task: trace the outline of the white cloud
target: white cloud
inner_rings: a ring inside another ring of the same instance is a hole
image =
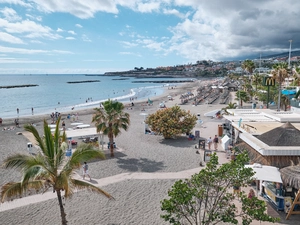
[[[37,40],[32,40],[29,42],[36,44],[42,44],[42,42]]]
[[[77,35],[74,31],[70,30],[69,29],[68,33],[73,35]]]
[[[142,47],[150,49],[156,51],[163,51],[164,49],[163,50],[164,43],[162,42],[157,42],[154,40],[147,38],[145,39],[137,39],[136,42],[140,44]]]
[[[48,62],[40,60],[35,60],[25,59],[9,58],[0,58],[0,64],[31,64],[35,63],[33,64],[42,63],[51,63],[53,62]]]
[[[64,30],[60,28],[57,28],[56,32],[63,32]]]
[[[93,42],[91,40],[87,35],[83,34],[81,37],[83,41],[88,42]]]
[[[24,44],[24,42],[19,38],[4,32],[0,32],[0,41],[2,41],[15,44]]]
[[[137,10],[140,12],[145,13],[149,13],[155,11],[159,11],[160,7],[160,3],[158,2],[153,2],[149,3],[139,3],[137,7]]]
[[[130,42],[124,41],[120,41],[120,42],[124,48],[130,48],[138,46],[138,45],[139,44]]]
[[[40,22],[42,21],[42,17],[40,16],[38,16],[34,18],[36,19],[36,20]]]
[[[10,21],[17,21],[22,19],[17,13],[14,9],[6,7],[0,10],[0,11],[3,15],[4,19]]]
[[[182,12],[181,14],[178,10],[174,9],[168,10],[170,9],[163,9],[163,13],[167,15],[174,15],[180,18],[182,18],[182,19],[186,17]]]
[[[32,4],[26,3],[22,0],[0,0],[0,3],[8,4],[17,5],[23,6],[29,8],[33,7],[30,5]]]
[[[16,48],[1,46],[0,47],[0,52],[5,53],[9,53],[26,54],[33,54],[50,53],[68,54],[73,54],[73,53],[69,51],[57,50],[48,50],[34,49]]]
[[[73,37],[67,37],[64,39],[69,40],[75,40],[75,38]]]
[[[114,1],[106,0],[97,0],[99,1],[91,0],[84,0],[86,1],[78,0],[61,1],[59,0],[31,0],[37,4],[39,10],[42,11],[49,13],[58,12],[69,13],[77,17],[82,19],[93,18],[95,13],[100,12],[114,13],[118,13],[118,10],[116,5]]]
[[[19,34],[25,34],[25,37],[30,38],[40,38],[53,39],[57,39],[61,38],[61,36],[54,33],[53,34],[53,30],[50,27],[41,25],[29,20],[25,20],[18,22],[12,23],[6,20],[2,19],[0,19],[0,28],[3,28],[6,32],[10,33]]]
[[[83,26],[79,24],[75,24],[76,27],[80,28],[84,27]]]
[[[119,52],[120,55],[131,55],[135,56],[142,57],[141,54],[132,52]]]

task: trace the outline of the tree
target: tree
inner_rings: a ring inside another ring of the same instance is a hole
[[[273,69],[274,69],[272,72],[274,78],[275,78],[279,85],[278,97],[277,108],[278,106],[277,110],[280,111],[280,107],[281,93],[281,89],[282,83],[288,76],[288,64],[286,63],[277,63],[273,65]]]
[[[229,102],[229,104],[224,108],[221,109],[225,112],[223,113],[227,115],[229,114],[227,110],[228,109],[236,109],[237,108],[237,104],[235,103]]]
[[[190,179],[176,181],[168,193],[169,198],[161,200],[161,208],[164,213],[161,217],[172,224],[211,225],[211,224],[226,223],[238,224],[237,218],[242,218],[242,225],[248,225],[254,220],[275,222],[279,219],[266,215],[266,203],[256,197],[249,199],[245,192],[241,192],[238,197],[241,201],[241,208],[237,213],[237,207],[233,201],[237,197],[232,193],[231,188],[237,184],[242,187],[246,185],[251,181],[254,174],[253,170],[244,166],[249,160],[247,153],[237,155],[236,160],[218,166],[218,158],[215,153],[211,157],[210,161],[205,168],[201,170],[198,174],[194,174]]]
[[[240,89],[238,92],[237,90],[236,96],[236,100],[239,100],[240,102],[240,106],[243,106],[243,102],[245,102],[249,101],[250,98],[249,97],[246,91],[241,91]]]
[[[92,120],[95,124],[98,133],[99,132],[103,132],[103,134],[108,136],[110,144],[110,147],[111,157],[114,157],[114,138],[118,136],[121,132],[121,129],[127,130],[130,124],[130,116],[129,114],[124,112],[124,105],[120,102],[110,100],[103,102],[103,108],[96,108],[94,109],[96,112],[93,117]]]
[[[253,82],[255,86],[255,90],[257,91],[257,87],[259,83],[260,85],[262,82],[262,76],[260,76],[260,75],[256,73],[256,75],[255,73],[252,77],[252,82]]]
[[[253,61],[251,60],[247,60],[249,59],[245,60],[242,64],[242,68],[245,70],[249,73],[250,73],[250,75],[252,74],[254,69],[255,69],[255,65]]]
[[[285,95],[281,95],[280,104],[280,108],[283,108],[285,112],[286,110],[287,112],[287,108],[289,104],[290,106],[290,101],[289,97]],[[278,93],[274,95],[274,100],[275,102],[277,98],[278,100]]]
[[[153,114],[149,115],[145,122],[148,124],[152,131],[153,131],[159,134],[162,134],[165,139],[174,137],[179,134],[188,133],[190,133],[196,124],[197,119],[196,115],[192,114],[188,111],[183,110],[178,106],[176,105],[170,108],[161,109],[157,111]]]
[[[3,185],[1,189],[1,202],[7,201],[14,197],[21,196],[32,190],[40,191],[44,192],[51,188],[56,194],[58,199],[61,215],[62,225],[66,225],[67,223],[66,215],[62,200],[62,192],[64,192],[64,197],[67,198],[71,197],[75,189],[85,189],[102,194],[108,198],[112,199],[112,196],[103,190],[90,183],[73,178],[74,170],[79,168],[84,161],[88,161],[95,158],[104,158],[104,154],[99,151],[94,149],[89,145],[81,144],[68,160],[65,159],[66,152],[61,146],[61,141],[59,127],[60,119],[58,119],[54,135],[52,135],[51,131],[46,121],[44,121],[44,138],[41,137],[34,126],[30,125],[25,125],[24,129],[33,135],[41,151],[38,155],[18,154],[11,156],[4,160],[3,167],[7,169],[9,168],[21,170],[22,178],[20,182],[10,182]]]
[[[291,85],[294,86],[299,86],[300,84],[300,69],[299,67],[295,67],[295,69],[294,67],[292,71],[293,73],[293,77],[294,79]]]

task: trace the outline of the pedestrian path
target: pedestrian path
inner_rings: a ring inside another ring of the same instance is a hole
[[[138,180],[161,179],[175,179],[173,180],[181,179],[185,179],[190,177],[194,174],[199,172],[203,167],[200,167],[192,169],[178,172],[152,173],[123,173],[116,175],[104,178],[98,179],[92,179],[91,183],[98,187],[102,187],[108,185],[120,182],[127,180]],[[9,210],[20,207],[45,201],[56,198],[57,197],[56,193],[50,192],[50,191],[43,194],[38,194],[32,195],[18,199],[9,202],[5,202],[0,205],[0,212]],[[82,179],[80,175],[76,174],[74,178],[77,179]]]

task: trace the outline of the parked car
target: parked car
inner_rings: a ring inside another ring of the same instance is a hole
[[[71,145],[74,146],[72,145],[77,145],[77,141],[75,140],[71,140]]]

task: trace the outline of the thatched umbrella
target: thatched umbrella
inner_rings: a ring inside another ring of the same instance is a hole
[[[300,130],[299,130],[293,126],[289,121],[281,126],[271,130],[258,136],[257,138],[263,142],[270,146],[300,146],[300,140],[299,138],[300,134]]]
[[[300,130],[294,127],[291,123],[287,122],[281,126],[271,130],[256,137],[259,140],[270,146],[300,146],[300,140],[299,138],[300,134]],[[281,168],[291,165],[291,161],[295,164],[299,164],[299,156],[295,155],[283,155],[279,156],[275,155],[269,156],[264,156],[254,149],[251,146],[244,142],[237,145],[241,149],[247,150],[251,163],[259,163],[265,165],[273,166]]]
[[[300,166],[299,164],[297,165],[293,165],[280,169],[281,176],[284,184],[286,184],[284,185],[290,184],[288,185],[297,189],[300,189]]]

